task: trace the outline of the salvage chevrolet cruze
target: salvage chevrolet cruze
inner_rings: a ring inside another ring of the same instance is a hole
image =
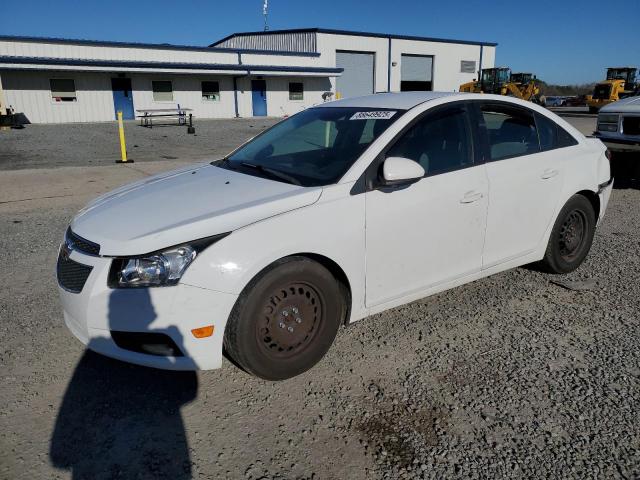
[[[99,197],[78,213],[69,226],[57,261],[57,276],[66,325],[90,350],[133,363],[167,369],[219,369],[225,352],[235,364],[258,377],[275,380],[300,374],[318,362],[331,346],[340,325],[508,269],[535,262],[551,273],[567,273],[577,268],[588,254],[597,225],[606,208],[613,183],[605,148],[599,140],[587,138],[551,112],[530,103],[493,95],[425,93],[381,94],[326,103],[282,121],[220,160],[152,177]]]

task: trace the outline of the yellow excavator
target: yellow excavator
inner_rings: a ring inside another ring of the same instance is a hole
[[[487,93],[500,95],[511,96],[540,104],[540,90],[537,84],[535,75],[528,73],[512,73],[509,67],[498,67],[496,68],[489,68],[481,70],[480,81],[473,81],[460,85],[459,92],[482,93]]]
[[[640,85],[636,85],[636,76],[637,68],[633,67],[611,67],[607,69],[606,80],[597,83],[594,89],[593,95],[587,97],[587,103],[590,113],[597,113],[600,108],[608,104],[639,92]]]

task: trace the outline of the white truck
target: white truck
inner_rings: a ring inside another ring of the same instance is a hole
[[[640,96],[628,97],[600,108],[597,121],[597,130],[593,133],[604,142],[609,149],[614,152],[626,152],[631,151],[640,152]]]

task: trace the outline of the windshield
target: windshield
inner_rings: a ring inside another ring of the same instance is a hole
[[[482,72],[482,81],[485,82],[492,82],[494,79],[495,75],[495,71],[493,70],[486,70]]]
[[[607,69],[607,80],[624,80],[631,83],[635,80],[635,69]]]
[[[498,72],[498,77],[497,79],[499,83],[506,83],[509,81],[510,75],[510,71],[507,69],[500,69]]]
[[[404,111],[398,110],[345,107],[324,107],[322,108],[311,108],[277,124],[231,154],[220,166],[250,174],[304,186],[317,186],[335,183],[342,177],[369,145],[389,127]]]

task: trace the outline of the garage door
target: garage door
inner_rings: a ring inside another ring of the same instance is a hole
[[[343,73],[337,79],[337,91],[343,98],[367,95],[374,93],[374,53],[350,52],[336,51],[336,67],[344,69]]]
[[[424,56],[403,54],[401,57],[401,91],[428,91],[432,90],[432,76],[433,56]]]

